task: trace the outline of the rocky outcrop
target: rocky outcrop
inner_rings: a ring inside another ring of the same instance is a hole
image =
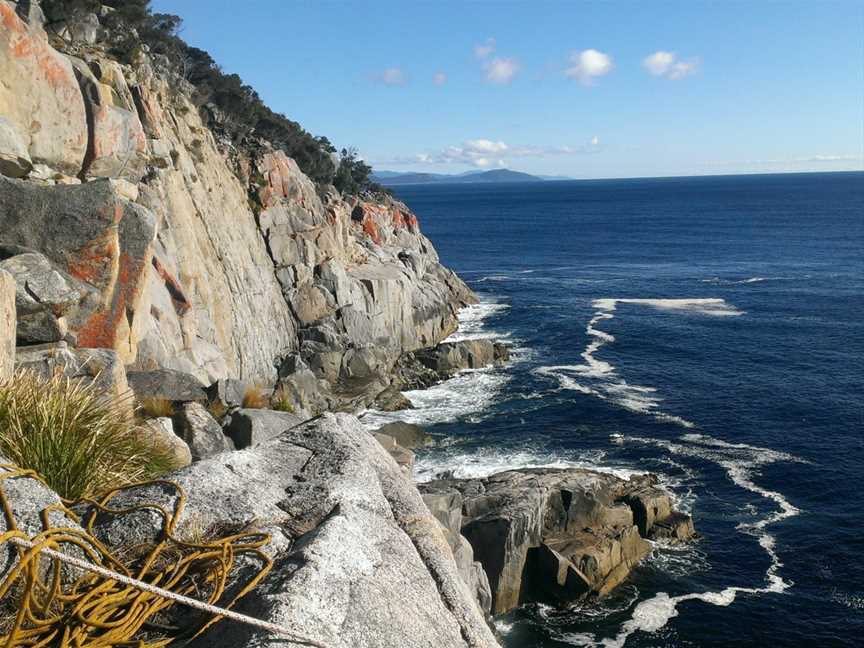
[[[117,63],[100,48],[99,17],[91,14],[72,25],[51,25],[55,36],[47,37],[37,5],[0,0],[4,28],[0,43],[0,244],[10,251],[0,256],[17,269],[21,344],[67,341],[73,346],[114,349],[126,365],[137,371],[172,370],[194,375],[205,384],[230,378],[270,386],[278,380],[296,410],[310,412],[364,406],[390,386],[393,368],[401,355],[436,345],[456,329],[456,309],[475,299],[464,283],[440,264],[435,249],[420,231],[417,218],[404,204],[386,197],[346,197],[328,187],[316,187],[284,153],[257,139],[236,147],[205,126],[188,86],[157,58],[142,56],[134,66]]]
[[[685,540],[693,536],[692,523],[687,515],[673,511],[670,496],[657,486],[657,479],[650,475],[623,480],[611,475],[580,469],[557,470],[536,469],[501,473],[481,480],[442,480],[420,485],[426,501],[434,501],[439,510],[448,502],[451,510],[446,514],[456,517],[456,506],[461,507],[461,532],[472,545],[476,559],[483,565],[491,587],[493,614],[505,613],[525,601],[568,602],[590,594],[605,595],[626,579],[631,569],[650,552],[647,537],[672,537],[665,529],[674,528],[676,540]]]
[[[275,560],[273,569],[263,582],[239,603],[236,610],[280,624],[300,634],[335,647],[390,648],[396,647],[486,648],[497,646],[469,587],[465,583],[438,520],[430,514],[413,485],[353,416],[328,414],[255,447],[212,457],[169,476],[188,494],[178,532],[181,536],[190,525],[240,528],[250,524],[273,537],[267,550]],[[200,638],[194,646],[212,648],[282,646],[285,642],[276,635],[224,621]],[[145,512],[96,527],[97,536],[108,546],[130,546],[158,535],[158,515]],[[142,501],[159,503],[171,510],[176,502],[166,489],[155,486],[124,495],[111,503],[118,508]]]
[[[238,449],[254,446],[267,441],[302,423],[303,419],[292,413],[259,409],[239,409],[232,413],[224,425],[225,433],[231,438]]]
[[[0,381],[11,376],[14,368],[15,352],[16,312],[15,299],[16,291],[14,278],[4,270],[0,269]]]
[[[82,380],[95,383],[96,390],[112,395],[131,412],[134,406],[129,389],[124,367],[116,352],[108,349],[77,348],[71,347],[65,342],[58,342],[17,348],[16,366],[36,374],[46,379],[59,374],[73,380]]]

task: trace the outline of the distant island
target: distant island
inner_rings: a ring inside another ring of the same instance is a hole
[[[537,176],[507,169],[495,169],[487,171],[470,171],[465,173],[452,175],[447,174],[382,171],[374,172],[372,177],[373,181],[386,186],[393,186],[413,184],[490,183],[507,183],[540,182],[551,180],[565,180],[570,178],[555,176]]]

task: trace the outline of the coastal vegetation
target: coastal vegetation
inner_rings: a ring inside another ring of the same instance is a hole
[[[21,370],[0,384],[0,454],[23,469],[35,471],[51,489],[66,499],[75,499],[92,495],[108,488],[154,478],[176,467],[170,451],[142,433],[129,413],[129,403],[103,392],[92,382],[78,381],[59,375],[45,379],[32,372]]]
[[[252,87],[244,83],[239,75],[225,73],[206,51],[188,45],[179,35],[183,19],[175,15],[152,12],[149,0],[47,0],[42,6],[49,24],[66,24],[90,13],[97,13],[104,4],[111,11],[103,17],[104,36],[109,39],[109,51],[121,61],[134,64],[144,52],[158,61],[160,56],[165,63],[162,72],[171,72],[176,87],[188,82],[192,88],[191,96],[207,126],[235,145],[253,145],[265,140],[295,160],[301,170],[321,188],[332,185],[342,193],[352,195],[390,193],[371,178],[372,168],[359,157],[355,149],[338,149],[325,137],[312,135],[296,122],[270,109]]]

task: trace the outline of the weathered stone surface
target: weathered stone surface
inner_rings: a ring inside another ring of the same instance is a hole
[[[204,460],[170,476],[189,495],[178,532],[182,534],[187,525],[217,522],[229,525],[253,524],[274,537],[267,551],[275,558],[274,568],[261,584],[240,602],[235,610],[274,622],[328,645],[364,648],[491,648],[498,645],[460,574],[439,522],[430,515],[413,485],[353,416],[328,414],[258,446]],[[239,624],[221,623],[193,644],[198,648],[256,648],[284,646],[284,641],[275,635]],[[134,543],[154,536],[155,520],[142,517],[98,525],[97,532],[107,545]],[[170,506],[175,501],[163,489],[153,487],[116,500],[117,507],[141,501],[155,501]]]
[[[33,166],[26,147],[21,136],[13,124],[4,117],[0,116],[0,174],[10,177],[19,178],[28,174]]]
[[[249,385],[243,381],[232,379],[220,379],[209,386],[206,391],[208,398],[212,401],[216,401],[228,408],[242,407],[244,395]]]
[[[648,475],[624,481],[614,476],[581,469],[536,469],[501,473],[481,480],[442,480],[420,485],[426,499],[440,509],[456,490],[462,495],[462,533],[471,544],[489,579],[492,593],[492,613],[504,613],[525,601],[536,600],[569,601],[589,593],[606,594],[623,581],[632,569],[649,551],[650,547],[633,520],[642,503],[658,504],[669,496],[656,486],[656,477]],[[645,535],[649,534],[656,520],[651,520]]]
[[[46,35],[40,24],[27,24],[17,15],[15,3],[2,0],[0,4],[0,83],[0,113],[6,121],[6,133],[15,133],[7,138],[15,144],[7,144],[5,157],[13,156],[20,158],[21,148],[26,149],[31,164],[43,164],[61,173],[74,176],[81,171],[88,140],[87,121],[84,103],[73,69],[68,59],[50,46]],[[14,163],[11,175],[20,175],[21,161]],[[28,164],[25,156],[23,166]]]
[[[0,268],[0,381],[12,375],[15,360],[16,334],[16,310],[15,306],[16,284],[12,276]]]
[[[292,413],[261,409],[241,409],[231,413],[224,425],[224,432],[231,438],[238,449],[258,445],[279,435],[302,422],[302,418]]]
[[[414,407],[410,400],[406,397],[396,388],[391,386],[378,394],[372,404],[375,409],[388,412],[397,411],[408,409],[413,409]]]
[[[169,370],[158,370],[149,372],[142,372],[130,371],[127,375],[127,379],[132,390],[139,401],[151,398],[163,399],[174,402],[202,402],[207,400],[207,394],[204,385],[192,375],[177,371]]]
[[[394,460],[408,475],[412,473],[415,457],[414,453],[398,444],[394,438],[385,434],[377,433],[372,433],[375,438]]]
[[[692,519],[689,515],[680,512],[674,511],[666,517],[655,521],[648,533],[648,538],[657,541],[663,541],[671,543],[676,543],[688,540],[694,538],[696,534]]]
[[[92,62],[95,72],[86,61],[70,57],[78,78],[91,126],[88,148],[83,171],[89,177],[125,177],[137,182],[143,174],[148,150],[146,138],[121,68],[116,62],[102,59]]]
[[[131,411],[133,407],[133,399],[127,381],[125,369],[116,352],[106,349],[73,348],[63,341],[55,343],[21,347],[17,349],[16,366],[36,373],[46,379],[58,374],[74,379],[94,381],[97,389],[114,395]]]
[[[173,427],[175,432],[187,445],[191,453],[192,460],[197,460],[234,449],[233,442],[224,434],[220,425],[207,411],[201,403],[195,402],[183,403],[180,409],[173,417]]]
[[[0,177],[0,243],[28,248],[40,252],[64,272],[90,287],[97,298],[86,300],[68,321],[70,331],[75,334],[79,346],[115,349],[126,363],[135,358],[138,320],[149,314],[148,300],[144,290],[157,225],[152,213],[119,197],[110,182],[102,181],[75,186],[42,187]]]
[[[56,269],[44,255],[32,252],[13,256],[0,262],[0,269],[6,270],[14,277],[16,284],[16,294],[15,298],[18,323],[17,338],[19,344],[35,344],[60,341],[67,336],[68,330],[66,315],[77,308],[79,303],[87,297],[89,293],[86,286],[69,275]]]
[[[169,450],[174,460],[176,468],[181,468],[190,465],[193,459],[189,445],[174,432],[172,419],[167,417],[159,417],[154,419],[150,419],[144,422],[143,426],[143,433],[149,436],[155,445],[157,445],[161,448]]]
[[[408,449],[414,449],[429,445],[433,442],[432,437],[425,432],[422,427],[404,422],[399,421],[387,424],[378,429],[376,432],[393,438],[398,445]]]
[[[443,376],[465,369],[477,369],[504,362],[509,358],[509,351],[506,346],[489,339],[469,339],[453,342],[444,342],[433,348],[416,353],[416,357],[426,366]]]

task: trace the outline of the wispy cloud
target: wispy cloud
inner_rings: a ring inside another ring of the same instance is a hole
[[[401,68],[397,67],[390,67],[377,74],[373,78],[377,81],[388,86],[401,86],[407,84],[407,77]]]
[[[521,66],[517,60],[513,58],[500,58],[496,57],[484,65],[485,77],[490,83],[502,85],[510,83],[519,71]]]
[[[441,71],[437,71],[433,76],[433,83],[438,86],[444,85],[447,81],[447,74]]]
[[[537,158],[595,153],[601,150],[599,137],[595,135],[585,144],[573,146],[554,146],[510,145],[502,141],[479,138],[465,141],[458,145],[452,145],[438,151],[417,154],[412,156],[395,158],[379,161],[379,164],[411,165],[416,164],[465,165],[483,168],[508,166],[510,160],[524,158]]]
[[[755,160],[721,161],[715,161],[704,163],[702,167],[716,172],[720,170],[727,173],[731,171],[748,172],[774,172],[820,170],[861,170],[864,166],[864,156],[849,154],[818,154],[814,155],[786,158]]]
[[[482,43],[474,46],[474,53],[477,58],[482,60],[487,58],[493,54],[496,48],[496,39],[489,37]]]
[[[592,85],[595,79],[610,73],[614,66],[612,58],[607,54],[594,49],[587,49],[577,52],[573,52],[570,56],[570,65],[565,71],[565,75],[569,78],[577,80],[584,85]]]
[[[660,50],[655,52],[648,56],[643,60],[643,65],[650,74],[672,80],[678,80],[691,75],[696,72],[699,66],[700,62],[698,58],[694,58],[684,61],[679,59],[674,52]]]

